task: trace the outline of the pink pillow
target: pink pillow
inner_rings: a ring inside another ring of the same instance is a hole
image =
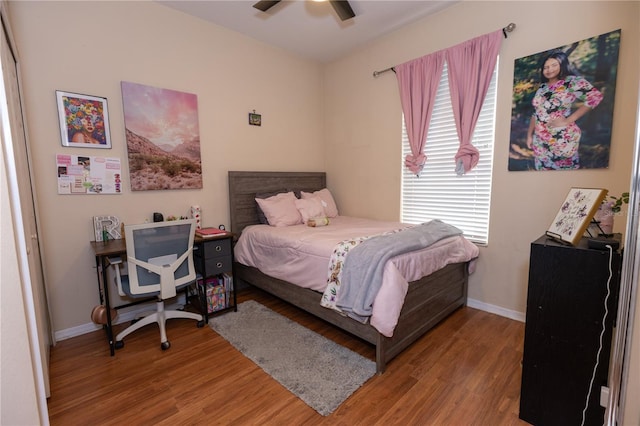
[[[296,207],[301,214],[303,223],[306,224],[310,218],[325,217],[327,216],[319,198],[314,197],[307,199],[296,199],[295,203]]]
[[[301,224],[302,220],[301,216],[295,204],[296,198],[293,192],[289,192],[287,193],[282,193],[265,199],[255,198],[256,201],[260,207],[268,221],[269,225],[279,227]]]
[[[338,216],[338,210],[335,202],[330,191],[325,187],[324,189],[310,193],[302,191],[301,194],[302,199],[307,199],[316,197],[320,200],[325,212],[328,217],[334,217]]]

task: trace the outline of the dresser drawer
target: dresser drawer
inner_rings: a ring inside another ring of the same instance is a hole
[[[205,263],[206,275],[209,276],[220,274],[224,272],[231,273],[232,269],[232,260],[231,256],[221,256],[216,258],[205,259]],[[195,261],[196,270],[202,274],[201,267],[201,262],[202,258]]]
[[[215,257],[224,256],[231,256],[231,239],[223,239],[219,240],[207,241],[202,244],[199,249],[194,251],[194,255],[197,257],[202,257],[203,255],[205,259],[210,259]]]

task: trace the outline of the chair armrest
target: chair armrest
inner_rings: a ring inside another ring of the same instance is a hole
[[[118,290],[118,294],[121,296],[127,296],[123,289],[120,268],[123,263],[123,259],[119,256],[108,256],[107,260],[109,264],[112,268],[114,272],[114,277],[115,284]]]
[[[119,256],[109,256],[108,255],[107,260],[110,265],[115,265],[122,264],[123,262],[122,258]]]

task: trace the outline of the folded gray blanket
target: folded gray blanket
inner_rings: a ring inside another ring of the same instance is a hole
[[[346,257],[343,266],[339,294],[335,305],[352,318],[364,322],[371,316],[373,302],[382,284],[383,271],[386,263],[390,258],[407,252],[424,248],[445,238],[462,234],[462,230],[438,220],[428,222],[408,228],[399,232],[372,237],[352,249]]]

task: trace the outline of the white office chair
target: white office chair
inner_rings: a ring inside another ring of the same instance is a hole
[[[136,225],[125,225],[128,275],[120,275],[119,265],[115,265],[115,278],[119,293],[135,298],[157,297],[156,311],[137,321],[117,335],[115,347],[119,349],[124,346],[124,337],[146,325],[157,322],[160,328],[161,348],[166,351],[171,345],[167,339],[165,325],[166,320],[173,318],[184,318],[197,320],[197,327],[204,327],[203,315],[184,311],[164,311],[164,300],[175,297],[179,289],[196,281],[196,275],[193,257],[193,246],[196,221],[192,219],[175,221],[148,223]]]

